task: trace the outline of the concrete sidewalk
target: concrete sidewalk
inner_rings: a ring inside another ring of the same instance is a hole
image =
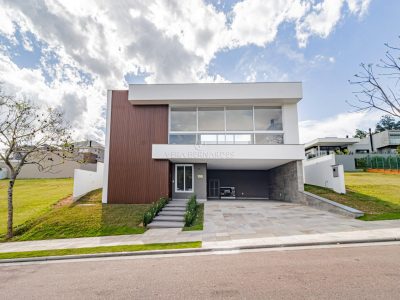
[[[290,246],[312,244],[324,244],[358,242],[391,241],[400,240],[400,227],[392,228],[338,232],[334,232],[315,234],[307,234],[257,238],[221,240],[219,241],[208,240],[206,235],[201,231],[183,232],[179,229],[152,229],[141,235],[132,235],[114,236],[83,238],[18,242],[0,243],[0,252],[15,252],[72,248],[125,245],[135,245],[157,243],[178,242],[203,241],[203,248],[210,249],[227,249],[244,248]]]

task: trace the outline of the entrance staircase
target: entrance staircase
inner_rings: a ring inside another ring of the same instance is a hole
[[[147,227],[150,228],[182,228],[184,225],[184,217],[186,210],[186,206],[188,202],[188,199],[173,199],[165,206]]]

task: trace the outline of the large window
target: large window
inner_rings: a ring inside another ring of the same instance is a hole
[[[228,106],[226,107],[170,107],[170,115],[169,144],[284,144],[284,139],[282,117],[282,107],[254,106]]]
[[[224,131],[225,127],[224,112],[224,108],[222,107],[199,107],[198,110],[198,130],[201,131]]]
[[[273,131],[277,130],[281,130],[283,129],[282,122],[282,111],[280,107],[254,107],[254,114],[255,130],[261,130],[266,131],[273,130]]]
[[[193,192],[193,165],[181,164],[176,164],[175,167],[175,191],[178,192]]]
[[[196,131],[197,127],[197,115],[196,108],[190,107],[172,107],[170,113],[170,127],[171,131]]]
[[[226,107],[226,130],[229,131],[252,131],[253,129],[253,111],[252,107]]]

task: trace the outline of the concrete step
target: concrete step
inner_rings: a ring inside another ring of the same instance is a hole
[[[185,212],[186,211],[186,207],[167,207],[167,206],[163,208],[162,211],[181,211]]]
[[[152,223],[148,224],[147,228],[181,228],[184,226],[184,222],[170,221],[153,221]]]
[[[179,216],[183,217],[185,213],[185,211],[167,211],[161,210],[163,211],[159,212],[158,216]]]
[[[182,207],[186,208],[187,204],[185,203],[181,203],[172,202],[168,203],[165,207]]]
[[[183,222],[184,220],[184,216],[171,216],[160,215],[156,216],[153,220],[153,222],[156,221],[170,221]]]

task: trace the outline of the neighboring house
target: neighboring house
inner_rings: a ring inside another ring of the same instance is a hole
[[[304,145],[299,144],[297,104],[302,99],[302,84],[298,82],[291,83],[221,83],[130,85],[128,91],[108,91],[107,113],[106,148],[104,163],[103,203],[150,203],[162,196],[168,196],[174,198],[187,198],[194,193],[199,200],[226,198],[231,199],[268,199],[294,201],[299,201],[303,189],[302,164],[304,157]]]
[[[95,141],[89,140],[84,140],[86,141],[75,142],[71,145],[73,145],[74,152],[76,156],[80,157],[80,160],[89,163],[104,162],[104,146],[101,144]]]
[[[400,130],[385,130],[385,131],[377,133],[372,134],[372,152],[376,152],[382,154],[396,154],[397,152],[397,148],[400,144]],[[369,141],[369,137],[366,138],[362,140],[366,142],[368,142]]]
[[[397,154],[397,148],[400,144],[400,130],[387,130],[377,133],[373,133],[372,136],[368,136],[362,139],[356,138],[340,138],[334,137],[318,138],[305,144],[305,154],[307,159],[336,153],[353,154],[370,154],[374,153],[383,154]]]
[[[306,158],[310,158],[322,156],[332,154],[338,153],[361,154],[370,153],[370,147],[369,140],[365,139],[362,140],[358,138],[346,138],[328,137],[323,138],[318,138],[309,142],[305,144],[305,152]]]

